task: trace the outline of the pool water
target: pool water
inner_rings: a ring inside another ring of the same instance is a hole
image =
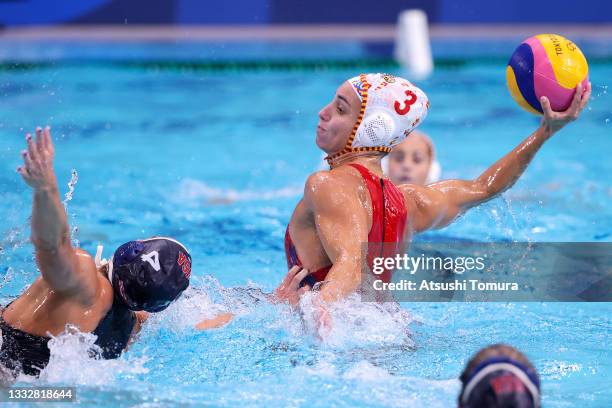
[[[611,305],[606,303],[403,303],[400,311],[349,300],[337,306],[342,312],[330,341],[320,342],[286,306],[265,303],[260,291],[271,292],[286,273],[283,246],[284,229],[302,191],[304,179],[321,165],[321,154],[313,143],[318,112],[343,80],[356,74],[354,70],[222,72],[173,69],[152,69],[96,64],[61,64],[61,60],[47,67],[3,71],[0,83],[2,106],[0,121],[0,211],[0,295],[3,304],[20,293],[37,274],[28,238],[31,192],[15,172],[25,132],[39,125],[51,124],[56,146],[56,170],[63,194],[75,168],[78,177],[72,199],[66,201],[74,242],[91,252],[102,242],[107,257],[123,241],[155,235],[173,236],[186,244],[193,254],[193,283],[181,300],[146,323],[139,340],[117,361],[96,361],[86,358],[92,335],[71,334],[52,340],[52,360],[39,379],[20,377],[20,383],[77,385],[80,405],[148,406],[199,405],[237,406],[392,406],[453,407],[461,384],[456,380],[468,358],[489,343],[506,342],[525,352],[540,372],[545,407],[602,407],[612,405]],[[579,120],[547,142],[522,179],[502,197],[473,210],[450,227],[426,236],[493,241],[612,241],[611,173],[612,100],[606,82],[612,75],[612,63],[592,64],[593,99]],[[432,110],[421,128],[434,138],[445,178],[473,178],[534,130],[539,120],[517,107],[505,87],[505,65],[483,62],[439,69],[432,78],[419,84],[429,95]],[[199,319],[229,309],[239,316],[224,329],[202,333],[191,328]]]

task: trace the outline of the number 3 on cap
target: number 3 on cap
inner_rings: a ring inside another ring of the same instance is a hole
[[[399,101],[395,101],[394,106],[395,110],[399,115],[403,115],[407,114],[410,110],[411,106],[417,101],[417,97],[415,93],[410,90],[406,90],[405,93],[408,98],[403,101],[404,106],[402,107]]]

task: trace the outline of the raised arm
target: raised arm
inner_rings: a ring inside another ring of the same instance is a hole
[[[510,152],[491,166],[475,180],[446,180],[423,187],[408,185],[402,187],[409,198],[408,202],[409,208],[415,214],[413,228],[415,232],[444,227],[470,208],[489,200],[497,196],[512,186],[523,173],[535,155],[544,143],[554,134],[570,122],[576,120],[590,97],[591,88],[590,82],[584,92],[581,85],[577,86],[574,98],[570,107],[564,112],[555,112],[551,110],[549,100],[544,97],[540,98],[544,113],[540,127]]]
[[[85,299],[92,298],[97,288],[97,277],[88,270],[81,272],[79,256],[88,257],[84,251],[78,252],[71,246],[69,228],[65,211],[60,199],[56,178],[53,169],[54,148],[48,126],[44,131],[40,128],[36,128],[36,140],[32,138],[30,134],[26,135],[27,149],[22,152],[24,165],[16,169],[27,184],[34,189],[31,223],[31,240],[35,248],[37,263],[43,278],[51,288],[70,295],[77,294]]]

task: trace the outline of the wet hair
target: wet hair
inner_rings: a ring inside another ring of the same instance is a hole
[[[494,357],[508,357],[522,364],[527,367],[537,375],[537,371],[525,355],[515,348],[511,346],[503,344],[493,344],[478,351],[468,362],[460,377],[460,379],[464,385],[469,376],[472,372],[479,364],[488,359]]]
[[[513,347],[503,344],[494,344],[479,351],[470,359],[460,377],[462,388],[458,400],[458,406],[462,408],[540,408],[540,381],[536,370],[526,356]]]

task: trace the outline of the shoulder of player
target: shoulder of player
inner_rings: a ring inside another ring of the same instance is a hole
[[[76,257],[79,269],[79,272],[86,273],[96,272],[97,269],[95,263],[94,259],[90,253],[80,248],[74,248],[73,250]]]
[[[304,202],[309,207],[317,207],[321,204],[337,203],[342,201],[343,197],[348,197],[344,192],[354,191],[355,186],[353,184],[355,179],[354,176],[346,172],[336,171],[324,171],[316,172],[310,175],[305,183],[304,196]],[[333,197],[333,200],[329,200]]]
[[[335,182],[336,177],[332,173],[331,171],[323,170],[311,174],[307,179],[305,185],[304,193],[305,197],[310,197],[318,195],[327,191],[331,189]]]
[[[81,284],[80,283],[79,297],[81,301],[88,304],[96,303],[102,301],[105,303],[112,303],[112,288],[108,279],[98,272],[94,259],[90,253],[80,248],[75,248],[74,252],[76,256],[78,265]]]
[[[342,168],[335,170],[324,170],[313,173],[308,178],[305,185],[305,195],[323,195],[332,194],[343,191],[350,191],[354,190],[355,185],[361,181],[360,177],[352,172]]]

